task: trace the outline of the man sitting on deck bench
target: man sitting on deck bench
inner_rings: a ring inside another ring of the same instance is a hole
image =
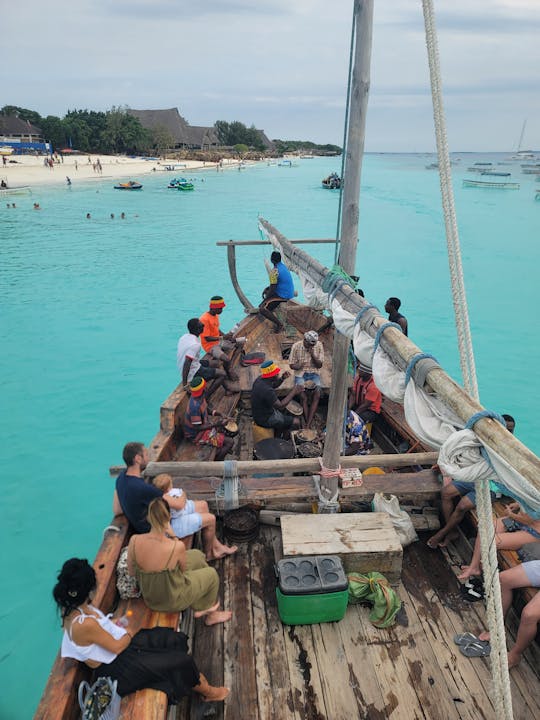
[[[319,371],[324,362],[324,349],[317,332],[309,331],[304,334],[303,340],[295,342],[292,346],[289,358],[289,367],[295,371],[294,386],[299,386],[302,390],[301,396],[306,427],[309,428],[319,404],[321,392],[321,381]],[[314,384],[313,396],[310,406],[304,384],[309,382]]]
[[[279,332],[284,330],[284,326],[273,311],[277,308],[280,303],[285,302],[294,296],[294,286],[291,274],[287,267],[283,264],[281,254],[275,250],[271,255],[271,261],[274,267],[269,274],[270,285],[263,290],[263,300],[259,306],[259,313],[274,323],[275,332]]]
[[[224,370],[216,366],[219,364],[217,360],[200,359],[201,345],[200,336],[204,329],[203,323],[197,318],[193,318],[188,321],[187,328],[189,332],[180,337],[177,347],[177,366],[180,373],[183,388],[187,389],[189,383],[197,374],[206,381],[213,380],[217,380],[218,385],[222,383],[226,375]],[[217,384],[214,383],[214,390]]]
[[[359,363],[356,376],[349,397],[349,408],[357,413],[365,423],[372,423],[379,417],[381,410],[382,396],[373,379],[371,369],[367,366]]]
[[[226,305],[222,296],[215,295],[210,299],[209,310],[201,315],[199,319],[203,327],[200,335],[202,348],[214,359],[221,362],[229,380],[233,381],[238,379],[237,374],[231,370],[231,362],[229,354],[234,347],[236,342],[231,333],[223,334],[220,329],[220,322],[219,317],[222,313]]]
[[[280,433],[287,433],[292,428],[298,428],[300,423],[298,419],[280,412],[292,399],[304,390],[301,386],[295,385],[283,399],[279,400],[275,390],[290,376],[290,372],[284,372],[280,377],[280,369],[271,359],[261,365],[260,371],[261,375],[254,381],[251,393],[251,401],[253,417],[256,424],[262,427],[271,428]]]
[[[444,485],[441,491],[441,508],[444,519],[445,525],[427,541],[427,545],[433,549],[440,547],[445,547],[458,536],[457,527],[463,520],[467,512],[473,509],[476,505],[476,495],[474,482],[455,481],[448,477],[443,478]],[[503,414],[507,430],[513,434],[515,429],[515,420],[511,415]],[[454,499],[460,498],[454,509]],[[492,502],[495,498],[495,493],[492,491]]]
[[[113,500],[113,514],[118,515],[124,513],[137,534],[149,533],[150,526],[147,520],[148,505],[155,497],[161,497],[162,492],[152,485],[146,483],[142,477],[142,473],[148,462],[148,451],[142,442],[131,442],[126,444],[123,450],[123,459],[126,464],[127,468],[118,475]]]
[[[226,437],[224,433],[217,430],[216,427],[223,424],[225,420],[217,411],[213,411],[209,414],[208,406],[204,394],[206,382],[201,376],[195,376],[190,384],[190,397],[185,414],[183,427],[185,438],[199,445],[208,445],[216,448],[216,460],[223,460],[232,447],[234,442],[232,438]]]

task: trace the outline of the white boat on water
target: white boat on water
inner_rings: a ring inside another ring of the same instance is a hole
[[[498,182],[479,180],[463,179],[463,187],[474,187],[478,188],[499,189],[520,190],[520,184],[513,182]]]
[[[0,195],[6,195],[27,194],[31,193],[31,186],[13,186],[11,187],[0,187]]]

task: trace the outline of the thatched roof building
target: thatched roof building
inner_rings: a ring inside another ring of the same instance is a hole
[[[41,129],[35,126],[28,121],[20,118],[14,115],[8,116],[0,115],[0,138],[10,139],[25,140],[29,142],[36,141],[43,141]]]
[[[150,130],[163,130],[169,133],[176,148],[199,149],[207,149],[217,147],[219,143],[215,129],[211,127],[191,126],[180,114],[177,108],[162,110],[139,110],[129,109],[128,112],[139,120],[142,126]]]

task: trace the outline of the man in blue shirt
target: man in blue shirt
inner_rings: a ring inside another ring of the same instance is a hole
[[[162,492],[152,485],[145,482],[141,475],[148,462],[148,451],[141,442],[130,442],[123,448],[123,459],[127,466],[126,470],[122,471],[117,478],[113,502],[113,513],[117,515],[123,513],[125,514],[136,533],[147,533],[151,529],[146,517],[149,503],[155,498],[162,496]]]
[[[284,326],[273,311],[280,303],[285,302],[293,297],[295,293],[293,281],[291,273],[283,263],[279,252],[274,251],[271,256],[271,260],[273,267],[269,274],[270,285],[263,290],[263,300],[259,307],[259,313],[274,323],[275,332],[280,332],[284,330]]]

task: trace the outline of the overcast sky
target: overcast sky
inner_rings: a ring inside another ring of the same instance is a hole
[[[105,110],[116,104],[138,109],[176,108],[193,125],[211,125],[217,120],[238,121],[264,129],[270,138],[303,139],[341,144],[353,0],[63,0],[2,0],[2,31],[0,47],[0,105],[17,105],[37,110],[42,115],[64,115],[69,108]],[[540,150],[540,0],[435,0],[450,150],[511,150],[516,148],[524,120],[528,120],[522,146]],[[366,149],[372,151],[430,151],[435,148],[421,0],[376,0]]]

